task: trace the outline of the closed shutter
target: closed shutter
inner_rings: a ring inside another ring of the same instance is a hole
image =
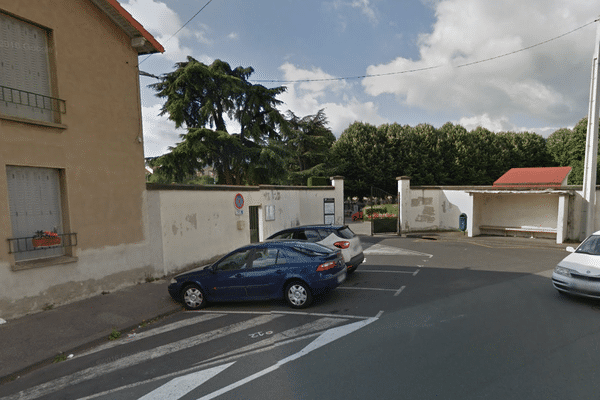
[[[59,171],[55,169],[43,168],[7,166],[7,178],[9,198],[9,206],[13,237],[17,238],[34,236],[37,231],[54,231],[62,234],[62,225]],[[34,250],[30,242],[26,242],[28,251],[14,254],[17,261],[27,259],[55,256],[65,254],[62,247]]]
[[[48,33],[43,29],[0,13],[0,86],[17,89],[21,91],[47,96],[51,96],[51,92],[48,55]],[[49,99],[20,92],[3,89],[0,105],[0,112],[8,115],[51,122],[53,121],[53,112],[43,108],[51,105],[45,104]]]

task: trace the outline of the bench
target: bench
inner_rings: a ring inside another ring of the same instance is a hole
[[[557,234],[557,229],[553,228],[536,226],[532,226],[508,227],[498,226],[482,225],[478,227],[482,233],[489,233],[491,232],[496,233],[501,232],[505,236],[511,235],[512,236],[525,236],[522,234],[526,234],[532,238],[537,237],[546,237],[555,238]]]

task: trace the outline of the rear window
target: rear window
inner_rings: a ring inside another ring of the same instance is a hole
[[[345,239],[350,239],[356,236],[355,235],[351,230],[349,227],[342,227],[344,228],[340,228],[337,232],[337,235]]]

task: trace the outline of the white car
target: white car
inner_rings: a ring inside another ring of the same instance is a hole
[[[362,246],[359,237],[355,235],[349,227],[344,225],[305,225],[286,229],[278,232],[269,237],[267,240],[278,239],[276,240],[286,239],[305,240],[317,243],[336,250],[341,250],[345,262],[348,268],[348,273],[352,273],[364,260],[364,255]]]
[[[564,258],[556,267],[552,275],[552,284],[559,292],[581,296],[600,299],[600,230],[591,235],[576,248],[568,247],[566,250],[572,253]]]

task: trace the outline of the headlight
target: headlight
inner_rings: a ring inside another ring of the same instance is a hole
[[[559,266],[557,266],[554,271],[556,274],[565,276],[570,277],[571,270],[567,268]]]
[[[170,284],[174,284],[178,282],[177,281],[175,278],[172,278],[170,282]]]

